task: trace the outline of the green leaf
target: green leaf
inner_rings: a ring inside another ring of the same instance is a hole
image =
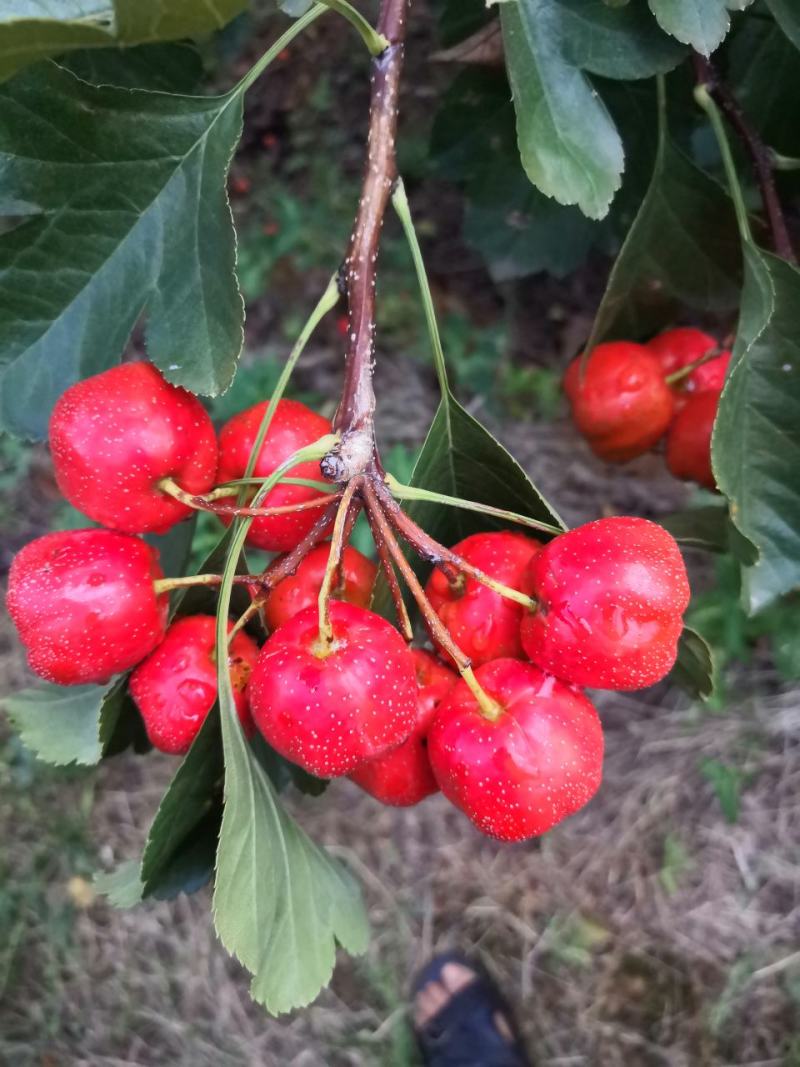
[[[800,82],[800,53],[775,24],[768,21],[745,20],[746,24],[734,35],[730,48],[731,79],[735,93],[748,119],[771,148],[788,155],[800,154],[800,126],[795,115],[796,87]]]
[[[250,994],[275,1015],[310,1003],[329,979],[334,967],[336,942],[355,955],[365,950],[368,937],[368,922],[358,887],[348,872],[313,843],[281,807],[275,789],[241,733],[230,693],[223,685],[221,695],[225,760],[225,805],[217,859],[214,910],[215,926],[224,945],[254,975]]]
[[[719,46],[727,34],[730,24],[730,17],[724,0],[649,0],[649,6],[663,30],[707,56]]]
[[[726,553],[729,549],[729,537],[730,523],[727,506],[722,505],[710,505],[702,507],[691,508],[668,515],[657,521],[682,545],[686,547],[697,548],[716,553]]]
[[[693,697],[707,699],[714,694],[714,665],[710,647],[701,635],[685,626],[679,641],[677,660],[668,677],[671,682],[679,686]]]
[[[758,562],[744,570],[742,588],[743,602],[752,614],[800,585],[800,333],[800,271],[748,241],[744,243],[745,278],[738,331],[729,373],[721,398],[712,443],[712,463],[718,485],[730,501],[731,518],[736,527],[758,550]]]
[[[135,860],[127,860],[110,872],[98,872],[93,879],[93,886],[97,892],[107,897],[111,905],[116,908],[125,909],[133,907],[142,901],[142,885],[139,873],[139,863]]]
[[[3,704],[10,720],[25,745],[44,761],[57,765],[75,764],[92,765],[100,761],[105,738],[113,723],[120,699],[119,685],[62,687],[46,683],[4,698]]]
[[[4,121],[0,129],[0,211],[6,198],[32,202],[40,212],[0,238],[0,351],[6,366],[0,381],[0,423],[11,432],[30,437],[44,437],[51,405],[69,384],[116,362],[141,311],[148,308],[148,353],[171,380],[198,393],[217,394],[230,384],[241,347],[243,309],[234,274],[235,244],[224,179],[242,124],[241,90],[211,99],[92,87],[52,64],[21,75],[0,89]]]
[[[543,193],[563,204],[576,204],[590,218],[603,218],[620,183],[623,166],[623,148],[618,132],[603,103],[579,68],[564,57],[562,50],[560,9],[555,0],[518,0],[501,5],[501,18],[507,66],[513,94],[521,158],[528,177]]]
[[[186,568],[190,558],[192,542],[196,527],[197,515],[195,512],[190,518],[175,525],[165,534],[146,534],[144,539],[159,551],[159,564],[167,577],[178,577],[186,574]]]
[[[741,251],[733,205],[721,187],[686,158],[669,140],[662,103],[659,109],[660,139],[654,170],[648,191],[612,269],[606,289],[596,315],[588,347],[609,336],[640,336],[663,323],[677,305],[717,311],[737,305],[739,297]]]
[[[0,14],[0,81],[30,63],[73,50],[96,47],[103,48],[116,43],[131,45],[170,40],[210,32],[223,26],[247,6],[247,0],[217,0],[213,3],[199,3],[195,0],[5,0]]]
[[[766,4],[779,26],[796,47],[800,49],[800,10],[794,0],[766,0]]]
[[[745,777],[739,769],[714,759],[704,759],[701,763],[701,772],[706,779],[712,785],[725,818],[729,823],[734,824],[738,821],[741,803],[741,790]]]
[[[203,63],[198,50],[186,44],[163,44],[124,48],[85,49],[70,53],[58,61],[76,76],[92,84],[175,93],[190,93],[196,89],[203,75]]]
[[[171,878],[174,886],[176,856],[189,851],[190,861],[188,873],[194,879],[196,872],[197,843],[210,836],[212,867],[221,812],[219,791],[224,771],[218,712],[216,707],[209,714],[167,789],[149,831],[142,858],[141,877],[144,895],[163,893],[166,880]],[[201,856],[205,854],[201,845],[199,852]],[[197,835],[198,826],[204,831]]]
[[[556,6],[561,23],[560,35],[565,57],[574,65],[591,73],[614,79],[626,80],[645,78],[669,71],[685,57],[686,49],[660,30],[656,22],[640,2],[631,2],[615,8],[600,0],[557,0]]]

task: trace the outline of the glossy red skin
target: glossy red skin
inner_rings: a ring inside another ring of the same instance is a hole
[[[163,532],[191,514],[191,509],[159,490],[157,482],[169,476],[190,494],[203,494],[214,486],[218,456],[217,441],[212,422],[199,400],[186,390],[168,383],[158,369],[147,361],[120,365],[67,388],[53,409],[48,430],[57,484],[66,499],[93,521],[127,533]]]
[[[667,436],[666,447],[666,463],[672,474],[682,480],[693,481],[709,489],[717,489],[711,465],[711,439],[719,402],[719,392],[705,391],[688,397],[682,409],[673,421]]]
[[[432,605],[457,644],[476,666],[500,657],[517,656],[522,654],[519,629],[524,607],[488,588],[476,579],[466,577],[462,592],[454,591],[444,573],[435,568],[426,584],[425,591]],[[452,547],[453,551],[497,581],[524,592],[530,559],[542,548],[539,542],[522,534],[506,531],[471,535]]]
[[[285,399],[278,403],[267,435],[254,469],[254,476],[267,477],[293,453],[331,432],[331,422],[299,402]],[[218,481],[222,483],[243,477],[264,414],[268,406],[267,401],[255,405],[236,415],[223,426],[219,438],[220,459]],[[267,551],[286,552],[295,547],[321,515],[323,508],[314,508],[292,514],[258,518],[251,525],[247,539],[250,544]],[[300,486],[282,484],[275,487],[262,502],[262,507],[279,507],[304,502],[320,495],[318,490]],[[322,480],[319,461],[310,461],[294,467],[289,473],[293,477]]]
[[[606,689],[633,690],[650,686],[664,677],[674,664],[690,591],[685,567],[675,539],[659,525],[636,517],[615,517],[593,521],[556,537],[533,559],[530,572],[532,594],[540,604],[538,610],[525,616],[520,631],[525,654],[540,667],[575,685]]]
[[[595,454],[608,461],[624,462],[644,453],[654,446],[666,431],[674,411],[674,396],[666,384],[658,359],[644,346],[626,342],[611,342],[596,346],[588,361],[582,382],[580,378],[580,355],[571,363],[564,378],[564,388],[571,404],[573,419]]]
[[[428,735],[428,752],[434,772],[443,794],[469,817],[482,832],[505,842],[520,841],[543,834],[587,804],[601,783],[604,744],[601,725],[595,708],[583,693],[530,664],[511,659],[499,659],[476,670],[480,686],[505,709],[495,722],[485,719],[466,683],[461,680],[441,704]]]
[[[187,752],[217,698],[217,669],[214,657],[216,620],[214,616],[199,615],[180,618],[170,625],[162,642],[131,674],[129,688],[142,716],[148,736],[154,747],[165,753],[181,755]],[[228,662],[235,706],[246,735],[252,735],[254,727],[249,711],[248,680],[259,653],[258,645],[248,634],[239,631],[230,644]]]
[[[667,331],[650,340],[646,347],[656,355],[662,367],[663,374],[667,376],[701,358],[708,352],[718,346],[717,340],[709,334],[694,328],[683,327]],[[731,356],[730,350],[723,350],[720,355],[697,368],[673,387],[679,407],[685,403],[686,394],[702,392],[708,390],[719,392],[723,388]]]
[[[303,610],[272,634],[262,649],[250,682],[251,712],[256,725],[270,745],[286,758],[319,777],[328,778],[348,774],[364,761],[382,755],[405,740],[414,728],[417,708],[416,672],[413,657],[398,631],[378,615],[342,601],[330,601],[330,617],[334,633],[333,651],[326,656],[316,655],[319,638],[319,621],[316,606]]]
[[[325,543],[311,550],[301,563],[294,574],[280,582],[270,594],[264,606],[264,616],[270,630],[274,630],[305,608],[314,606],[317,602],[329,556],[330,544]],[[369,606],[378,568],[373,562],[353,547],[347,546],[344,550],[340,567],[340,577],[335,583],[332,593],[333,597],[365,608]]]
[[[427,734],[440,703],[458,681],[458,675],[430,653],[420,649],[411,649],[416,668],[418,691],[417,718],[412,734],[407,740],[387,754],[359,766],[350,776],[360,787],[382,803],[392,806],[413,806],[440,789],[431,768],[427,750]]]
[[[113,675],[128,670],[145,657],[161,641],[166,627],[169,603],[167,594],[157,597],[152,582],[163,577],[156,550],[137,537],[102,529],[86,529],[48,534],[29,543],[16,555],[9,573],[7,607],[27,651],[30,668],[45,680],[62,685],[106,682]]]

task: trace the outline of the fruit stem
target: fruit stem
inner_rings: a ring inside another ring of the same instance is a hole
[[[259,485],[263,484],[263,478],[254,477],[231,480],[222,484],[210,492],[203,495],[201,499],[209,501],[235,496],[242,485]],[[296,485],[314,489],[321,493],[330,492],[330,483],[303,478],[299,478],[287,476],[280,479],[278,484],[289,485]]]
[[[294,513],[312,509],[339,499],[340,493],[328,493],[313,499],[299,502],[295,504],[264,508],[258,508],[233,504],[217,503],[211,499],[212,494],[206,495],[195,495],[187,493],[171,478],[165,478],[158,483],[158,487],[164,492],[193,509],[207,511],[220,515],[239,517],[268,517]],[[264,479],[253,479],[260,484]],[[234,495],[235,491],[228,495]]]
[[[318,647],[329,649],[334,639],[333,629],[330,619],[329,604],[331,592],[337,571],[340,565],[345,541],[345,534],[348,516],[354,495],[360,486],[360,479],[354,479],[348,483],[341,496],[337,510],[330,546],[328,558],[318,597],[319,629],[319,640]]]
[[[688,376],[695,370],[713,359],[717,358],[724,350],[722,346],[717,345],[713,347],[705,354],[675,371],[665,377],[665,383],[671,386],[681,381]]]
[[[482,688],[475,675],[471,666],[469,666],[460,671],[461,677],[467,685],[478,703],[481,714],[489,721],[494,722],[500,718],[504,710],[500,704],[491,698],[487,692]]]
[[[494,579],[448,548],[435,541],[409,516],[405,514],[392,496],[385,482],[376,481],[372,484],[391,525],[421,557],[441,568],[443,563],[473,578],[505,598],[515,602],[532,612],[537,609],[537,600]]]
[[[386,474],[385,481],[393,496],[402,500],[428,501],[472,511],[529,527],[547,533],[558,535],[564,532],[564,528],[550,524],[513,512],[472,501],[402,484],[390,474]]]
[[[391,594],[399,627],[405,640],[409,643],[413,640],[413,628],[403,596],[402,592],[387,544],[376,521],[372,510],[367,508],[366,513],[378,555],[380,564]]]
[[[157,596],[176,589],[190,587],[198,585],[219,585],[222,580],[222,575],[209,573],[188,576],[159,579],[154,581],[153,585]],[[257,586],[261,584],[261,579],[257,577],[248,575],[237,575],[234,579],[235,583]]]
[[[346,18],[354,27],[360,35],[373,57],[381,55],[386,49],[390,43],[386,37],[376,31],[369,21],[346,0],[317,0],[322,4]]]
[[[709,116],[720,147],[743,238],[751,240],[749,226],[732,160],[719,113],[723,113],[743,144],[752,161],[771,235],[773,248],[778,255],[791,263],[797,263],[776,186],[770,150],[756,130],[752,127],[735,95],[722,80],[711,60],[693,51],[692,58],[697,85],[694,97]]]

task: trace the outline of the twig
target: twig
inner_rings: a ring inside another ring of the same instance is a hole
[[[410,643],[413,639],[413,629],[389,549],[372,509],[366,507],[366,513],[378,555],[381,568],[386,579],[393,602],[399,626],[406,641]]]
[[[711,61],[697,52],[692,52],[692,58],[696,80],[699,85],[704,85],[741,140],[752,161],[771,235],[773,248],[778,255],[789,262],[796,263],[796,259],[775,184],[772,155],[769,148],[763,141],[759,133],[751,126],[740,104],[730,89],[720,78]]]

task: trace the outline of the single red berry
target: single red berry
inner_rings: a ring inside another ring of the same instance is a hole
[[[416,670],[418,690],[417,719],[412,733],[408,739],[385,755],[361,764],[350,776],[359,786],[382,803],[393,806],[413,806],[439,789],[431,768],[427,750],[427,734],[440,702],[459,680],[458,675],[428,652],[420,649],[412,649]]]
[[[27,651],[31,669],[46,680],[63,685],[106,682],[112,675],[128,670],[145,657],[162,639],[166,626],[169,603],[167,594],[156,595],[153,582],[163,577],[157,551],[138,538],[101,528],[51,533],[29,543],[16,555],[9,573],[7,608]]]
[[[519,629],[524,607],[493,591],[476,579],[463,575],[452,585],[442,570],[435,568],[426,585],[426,594],[441,620],[447,627],[456,643],[476,666],[499,657],[518,656],[522,654]],[[473,534],[452,547],[453,551],[491,577],[505,585],[523,592],[530,560],[541,548],[540,542],[519,533],[507,532]]]
[[[570,365],[564,378],[564,389],[570,401],[574,421],[596,455],[608,461],[624,462],[644,453],[654,446],[666,431],[674,411],[674,397],[666,383],[658,360],[644,346],[626,342],[612,342],[596,346],[588,360],[581,381],[579,356]]]
[[[278,402],[270,427],[254,468],[255,477],[266,477],[297,450],[311,444],[331,431],[331,422],[299,402],[285,399]],[[219,440],[220,453],[219,482],[225,482],[243,478],[268,402],[255,405],[236,415],[223,426]],[[255,518],[250,528],[248,540],[252,545],[268,551],[286,552],[294,548],[322,514],[322,508],[311,509],[277,516]],[[281,483],[268,493],[261,507],[280,507],[304,502],[320,495],[317,489]],[[320,481],[322,477],[318,460],[298,464],[289,472],[290,476]]]
[[[587,804],[599,787],[602,777],[603,733],[596,709],[583,693],[532,665],[511,659],[499,659],[477,669],[476,679],[501,710],[496,720],[486,718],[466,683],[461,680],[441,704],[428,734],[428,754],[441,791],[484,833],[504,841],[518,841],[543,834]]]
[[[593,521],[555,538],[532,560],[530,572],[532,594],[539,606],[524,616],[520,633],[526,655],[541,668],[575,685],[609,689],[632,690],[652,685],[666,675],[676,660],[678,639],[682,630],[682,615],[689,603],[690,591],[686,570],[676,542],[668,532],[654,522],[634,517],[615,517]]]
[[[275,630],[303,609],[316,605],[329,557],[330,544],[324,543],[311,550],[300,564],[294,574],[281,581],[271,592],[264,606],[265,619],[270,630]],[[346,601],[364,608],[369,606],[377,572],[376,565],[352,546],[347,546],[344,550],[338,572],[331,593],[332,598]]]
[[[204,494],[214,485],[218,457],[217,442],[212,422],[199,400],[188,391],[170,384],[155,366],[145,361],[121,365],[70,386],[56,403],[50,419],[49,436],[57,484],[68,501],[94,521],[124,532],[163,532],[192,513],[190,509],[159,489],[160,480],[171,477],[189,494]]]
[[[663,332],[649,341],[646,346],[658,359],[664,375],[668,376],[700,359],[719,345],[712,335],[691,327],[682,327]],[[679,407],[684,402],[687,394],[709,390],[720,392],[723,387],[731,356],[730,351],[724,350],[716,357],[703,364],[675,384],[674,389]]]
[[[215,655],[215,616],[197,615],[180,618],[170,625],[162,642],[134,670],[130,679],[130,691],[141,713],[149,739],[156,749],[171,754],[186,754],[217,698],[217,671]],[[248,680],[259,653],[258,644],[248,635],[240,630],[229,645],[228,662],[235,707],[245,732],[250,736],[254,730],[249,710]]]
[[[285,757],[321,778],[347,774],[364,761],[383,754],[409,737],[416,721],[417,691],[414,660],[399,632],[377,614],[341,601],[331,601],[329,611],[334,638],[331,644],[321,641],[317,608],[304,609],[271,635],[263,647],[251,678],[250,693],[252,718],[269,744]]]
[[[711,465],[711,439],[719,402],[719,392],[705,391],[687,397],[684,405],[672,423],[666,439],[666,462],[669,469],[676,478],[695,482],[709,489],[716,489],[716,484]]]

